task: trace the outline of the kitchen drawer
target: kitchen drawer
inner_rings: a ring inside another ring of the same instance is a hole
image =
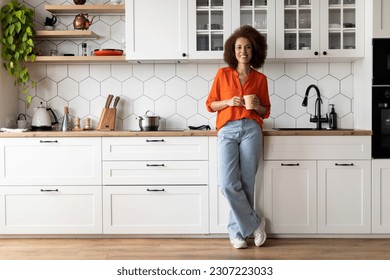
[[[0,185],[101,185],[101,138],[92,138],[10,138],[0,140]]]
[[[103,187],[103,233],[108,234],[206,234],[209,232],[208,223],[208,186],[202,186],[191,187],[187,186],[175,186],[135,187],[121,186],[119,187]]]
[[[164,184],[175,185],[179,184],[202,185],[208,185],[208,161],[103,161],[103,185],[160,185]]]
[[[264,137],[264,160],[302,160],[341,159],[371,159],[371,136],[269,136]]]
[[[103,160],[208,160],[208,137],[112,137],[106,137],[102,140],[103,150]]]
[[[0,187],[1,211],[0,224],[0,234],[102,234],[102,186],[68,186],[24,187],[12,186],[10,187]]]

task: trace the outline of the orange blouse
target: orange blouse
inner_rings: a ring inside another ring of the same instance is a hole
[[[255,70],[250,71],[247,80],[242,87],[237,72],[234,68],[226,67],[219,69],[216,75],[206,103],[208,111],[213,112],[211,108],[211,103],[214,101],[218,101],[230,99],[236,96],[241,96],[252,94],[256,94],[259,99],[261,106],[265,107],[267,111],[261,119],[260,115],[254,110],[248,110],[243,106],[229,106],[222,110],[218,111],[216,123],[217,130],[223,127],[227,122],[247,118],[256,120],[262,128],[263,120],[269,117],[271,104],[269,99],[267,79],[265,75]]]

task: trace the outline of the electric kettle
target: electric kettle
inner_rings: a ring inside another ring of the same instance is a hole
[[[34,114],[32,119],[31,128],[32,131],[45,131],[50,130],[52,129],[52,125],[57,124],[58,124],[58,120],[57,117],[54,112],[51,108],[45,108],[41,101],[40,106],[34,109]],[[51,117],[53,117],[54,121],[54,122],[51,121]]]

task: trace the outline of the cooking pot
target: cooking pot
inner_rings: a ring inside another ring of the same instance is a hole
[[[149,110],[147,110],[144,116],[139,116],[135,118],[139,120],[139,126],[142,132],[143,131],[156,131],[158,130],[160,117],[155,115],[154,114],[154,113]],[[152,114],[153,115],[148,115],[148,114]]]
[[[54,112],[51,108],[45,108],[41,101],[40,106],[34,109],[34,114],[32,120],[31,126],[31,130],[36,131],[52,130],[52,125],[59,123],[57,117]],[[51,116],[53,117],[54,121],[53,123],[51,120]]]

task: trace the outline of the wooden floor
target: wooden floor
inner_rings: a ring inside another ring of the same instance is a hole
[[[153,260],[157,259],[170,260],[180,259],[185,260],[226,260],[249,259],[286,260],[340,260],[344,259],[353,260],[390,260],[390,239],[268,239],[264,245],[259,248],[254,246],[251,239],[248,249],[233,249],[226,238],[216,239],[127,239],[0,239],[0,260],[132,260]]]

